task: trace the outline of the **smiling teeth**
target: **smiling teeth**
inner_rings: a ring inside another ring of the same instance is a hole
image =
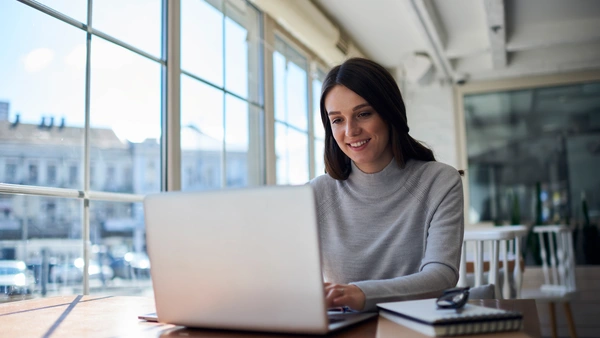
[[[360,141],[355,143],[350,143],[350,146],[355,147],[359,147],[366,143],[367,143],[368,140],[362,140],[364,141]]]

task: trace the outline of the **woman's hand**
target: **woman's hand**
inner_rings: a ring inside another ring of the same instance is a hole
[[[327,308],[343,307],[346,306],[354,310],[362,310],[366,301],[366,297],[360,288],[354,285],[328,283],[324,283],[326,299],[326,304]]]

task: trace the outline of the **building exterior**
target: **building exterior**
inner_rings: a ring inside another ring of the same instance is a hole
[[[4,183],[83,190],[84,127],[67,126],[64,119],[57,124],[55,118],[45,118],[38,124],[21,123],[17,117],[13,122],[5,118],[0,121],[0,182]],[[153,138],[137,143],[119,139],[112,129],[91,128],[90,190],[95,191],[136,194],[142,195],[160,191],[160,141]],[[0,194],[0,240],[18,240],[38,238],[81,239],[82,209],[81,200],[53,197]],[[220,189],[222,157],[221,144],[203,133],[197,128],[186,128],[181,134],[192,134],[194,141],[183,149],[182,174],[186,190]],[[92,244],[101,244],[104,238],[119,236],[130,237],[136,231],[144,232],[143,208],[141,203],[90,201],[90,231]],[[247,152],[228,149],[226,156],[228,162],[226,182],[227,186],[247,186],[247,175],[246,170]]]

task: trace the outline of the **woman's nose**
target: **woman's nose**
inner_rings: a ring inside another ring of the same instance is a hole
[[[346,126],[346,136],[355,136],[360,134],[361,130],[359,125],[358,124],[358,123],[351,121],[349,121]]]

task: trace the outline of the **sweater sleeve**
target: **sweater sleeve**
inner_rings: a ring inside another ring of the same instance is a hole
[[[433,194],[434,198],[427,207],[432,215],[428,225],[426,245],[419,273],[383,280],[369,280],[352,283],[360,288],[367,295],[364,310],[374,310],[377,303],[413,299],[438,297],[444,289],[454,287],[458,280],[458,270],[464,230],[462,181],[458,174],[448,176],[443,174],[438,179],[446,180],[446,191],[439,191]],[[423,226],[416,224],[412,226]],[[437,182],[433,182],[434,187]]]
[[[350,283],[357,286],[366,294],[366,301],[363,310],[368,311],[376,310],[376,303],[428,298],[440,296],[442,290],[455,286],[457,281],[453,271],[448,266],[441,264],[433,263],[427,265],[419,272],[411,275],[385,280],[373,280]]]

